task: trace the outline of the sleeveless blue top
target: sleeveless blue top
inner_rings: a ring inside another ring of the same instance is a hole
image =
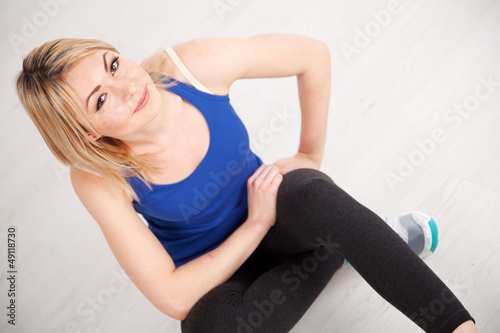
[[[129,182],[139,198],[141,202],[133,201],[134,209],[146,219],[149,228],[160,241],[175,263],[176,268],[210,251],[219,245],[246,220],[248,211],[247,196],[247,180],[263,162],[249,147],[249,138],[246,128],[230,104],[229,95],[214,95],[200,91],[177,80],[175,85],[166,89],[187,101],[199,110],[207,122],[210,134],[210,141],[207,153],[194,172],[184,179],[176,183],[163,185],[151,184],[152,192],[138,177],[128,178]],[[174,81],[169,78],[167,82]]]

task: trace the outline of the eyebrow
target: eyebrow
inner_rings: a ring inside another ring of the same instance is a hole
[[[97,85],[89,95],[86,101],[86,106],[88,110],[88,104],[90,99],[92,95],[98,91],[101,87],[100,85]],[[106,51],[103,55],[104,69],[107,73],[108,69],[107,63],[106,59],[106,56],[109,51]]]

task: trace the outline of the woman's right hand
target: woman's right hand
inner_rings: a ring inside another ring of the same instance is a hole
[[[247,181],[248,201],[248,216],[247,220],[261,225],[267,228],[271,228],[275,223],[276,219],[276,200],[279,186],[283,180],[283,176],[280,172],[279,168],[274,164],[268,165],[262,164]]]

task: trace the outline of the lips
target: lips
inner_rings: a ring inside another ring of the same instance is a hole
[[[145,106],[146,106],[149,100],[149,92],[146,86],[141,97],[135,110],[134,109],[134,113],[138,112],[140,110]]]

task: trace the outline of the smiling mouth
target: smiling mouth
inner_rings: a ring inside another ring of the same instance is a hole
[[[146,86],[141,97],[135,110],[134,109],[134,113],[135,113],[140,110],[145,106],[146,106],[149,100],[149,92]]]

